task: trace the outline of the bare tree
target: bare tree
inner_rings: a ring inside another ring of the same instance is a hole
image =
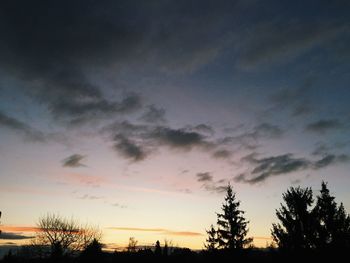
[[[128,252],[132,253],[136,252],[136,248],[138,241],[134,238],[136,237],[131,237],[130,236],[128,245],[127,250]]]
[[[97,228],[92,226],[86,225],[82,225],[77,221],[73,219],[68,219],[64,218],[59,215],[55,214],[48,214],[40,218],[37,224],[39,230],[37,233],[36,237],[33,241],[33,245],[49,246],[50,248],[51,255],[57,255],[57,256],[65,254],[72,253],[85,249],[94,239],[98,241],[101,239],[101,231]]]

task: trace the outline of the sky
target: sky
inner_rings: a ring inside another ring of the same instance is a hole
[[[2,230],[1,244],[11,245],[28,240],[39,218],[49,213],[55,213],[100,227],[103,231],[103,242],[112,247],[123,247],[132,236],[145,246],[167,240],[178,246],[201,249],[206,237],[205,229],[216,223],[216,212],[220,212],[227,185],[231,184],[250,224],[249,233],[258,247],[270,241],[271,223],[276,222],[275,211],[282,201],[282,194],[291,186],[312,187],[316,196],[323,180],[327,182],[331,192],[350,212],[350,136],[350,17],[350,2],[345,0],[325,1],[260,1],[256,0],[218,1],[77,1],[4,1],[0,4],[0,203]]]

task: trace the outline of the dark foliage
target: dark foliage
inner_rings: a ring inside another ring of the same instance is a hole
[[[313,247],[314,231],[313,232],[314,219],[312,211],[310,208],[313,202],[312,191],[309,187],[304,189],[299,187],[296,188],[292,187],[283,194],[283,200],[285,201],[285,205],[281,205],[281,208],[275,211],[278,219],[279,219],[280,223],[272,225],[272,236],[274,240],[278,245],[279,248],[293,250],[308,249]]]
[[[246,220],[244,216],[244,211],[239,209],[240,201],[237,201],[235,194],[232,189],[231,185],[229,184],[226,190],[226,195],[221,209],[223,213],[217,213],[217,231],[212,224],[210,231],[209,229],[207,232],[208,236],[205,246],[208,250],[213,251],[217,249],[217,248],[221,249],[236,250],[242,249],[246,246],[252,242],[253,238],[246,238],[248,230],[248,225],[249,221]]]
[[[283,194],[283,199],[286,205],[281,205],[281,208],[275,211],[280,223],[272,225],[272,237],[280,249],[292,251],[311,250],[311,249],[320,251],[339,250],[350,248],[350,217],[346,212],[342,203],[339,206],[335,201],[335,197],[331,196],[326,183],[322,182],[322,187],[318,196],[315,206],[312,207],[314,201],[311,188],[296,188],[292,187]]]

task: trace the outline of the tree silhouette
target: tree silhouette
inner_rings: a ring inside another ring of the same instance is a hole
[[[276,211],[277,218],[280,220],[280,223],[272,225],[271,233],[274,241],[278,244],[279,248],[294,250],[313,248],[315,231],[314,227],[313,212],[309,209],[313,202],[313,196],[311,188],[308,188],[292,187],[283,194],[283,200],[285,201],[285,205],[281,204],[281,208]]]
[[[36,237],[33,241],[33,245],[40,246],[50,246],[51,252],[51,256],[58,257],[62,255],[76,252],[85,249],[94,239],[99,240],[101,239],[101,232],[97,228],[89,226],[84,226],[80,225],[77,221],[72,219],[68,220],[56,214],[49,214],[39,219],[37,226],[41,230],[37,232]]]
[[[1,218],[2,212],[0,210],[0,220]],[[1,233],[1,228],[0,230],[0,235]],[[1,220],[0,223],[1,225]]]
[[[162,252],[161,249],[160,243],[158,239],[155,244],[155,249],[154,253],[156,256],[160,256]]]
[[[136,248],[138,241],[134,238],[136,237],[130,237],[129,239],[128,248],[127,246],[127,251],[131,253],[135,253],[136,252]]]
[[[209,251],[215,251],[217,248],[218,244],[217,231],[212,224],[209,230],[206,230],[206,232],[208,235],[207,239],[206,240],[205,248]]]
[[[317,202],[314,211],[315,216],[318,222],[317,227],[317,233],[316,246],[321,249],[326,248],[336,248],[345,247],[349,246],[350,242],[350,217],[346,213],[342,202],[339,207],[335,201],[335,197],[330,195],[330,193],[326,183],[322,182],[320,194],[317,198]]]
[[[229,183],[227,190],[224,203],[222,205],[222,213],[217,213],[217,222],[218,228],[217,232],[218,240],[218,244],[219,248],[234,250],[237,249],[241,249],[247,245],[252,242],[252,238],[246,238],[248,230],[247,226],[249,222],[244,217],[244,211],[239,209],[240,201],[236,201],[236,197],[234,193],[230,184]]]
[[[102,252],[102,244],[96,239],[94,239],[91,243],[87,245],[85,249],[82,251],[81,256],[84,260],[95,261],[101,256]]]

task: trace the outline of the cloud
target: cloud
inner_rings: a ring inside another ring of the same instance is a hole
[[[209,151],[215,148],[216,146],[215,142],[210,141],[201,133],[192,131],[190,128],[181,128],[177,129],[167,126],[147,124],[136,124],[126,121],[121,122],[116,122],[107,126],[102,129],[102,133],[108,135],[112,140],[114,145],[113,147],[119,154],[127,159],[134,161],[140,161],[146,159],[152,151],[153,152],[162,147],[167,147],[174,150],[181,150],[188,151],[194,148],[200,149],[204,151]]]
[[[228,136],[219,140],[218,144],[227,145],[232,144],[237,145],[242,148],[251,150],[256,148],[259,146],[258,142],[264,139],[278,139],[283,136],[284,132],[279,126],[265,122],[255,126],[251,129],[237,135],[232,136]]]
[[[119,203],[115,202],[116,203],[111,203],[111,206],[116,207],[123,209],[127,208],[127,206],[125,205],[123,205]]]
[[[81,162],[86,156],[78,154],[74,154],[66,158],[62,161],[62,165],[65,167],[69,167],[74,168],[87,166],[81,163]]]
[[[332,165],[339,163],[346,163],[350,161],[350,156],[346,154],[335,155],[333,154],[327,154],[322,158],[314,163],[313,166],[314,169],[319,169]]]
[[[30,239],[34,237],[32,236],[28,236],[16,233],[8,232],[1,232],[0,236],[0,240],[17,240]]]
[[[136,94],[132,94],[125,97],[120,101],[110,101],[103,98],[102,95],[96,95],[99,93],[96,89],[96,94],[89,94],[89,92],[82,91],[77,94],[61,94],[60,100],[55,100],[54,104],[50,102],[49,108],[56,119],[67,121],[71,124],[81,124],[88,121],[101,119],[110,116],[115,113],[122,114],[130,113],[141,109],[142,105],[140,97]]]
[[[181,129],[174,129],[167,127],[158,127],[152,131],[150,135],[151,138],[160,143],[168,146],[172,148],[182,149],[186,149],[186,150],[190,149],[195,146],[202,146],[206,143],[204,139],[204,136],[196,132],[188,131]]]
[[[63,183],[68,183],[70,184],[87,186],[92,187],[98,187],[102,184],[108,183],[108,181],[104,178],[100,176],[84,174],[72,173],[68,174],[64,174],[61,178],[60,176],[59,180],[65,182]]]
[[[135,162],[144,160],[146,158],[147,154],[143,148],[134,142],[127,138],[122,135],[116,135],[114,138],[115,143],[114,144],[114,149],[124,157],[131,160]]]
[[[19,89],[39,103],[47,108],[55,119],[72,124],[80,124],[113,116],[122,113],[128,113],[141,109],[141,100],[137,94],[121,97],[119,93],[125,90],[123,84],[115,80],[119,77],[123,78],[123,71],[138,70],[156,72],[156,74],[188,74],[193,72],[215,59],[227,43],[226,39],[229,34],[218,34],[218,29],[224,29],[222,22],[225,18],[213,9],[219,11],[229,7],[234,10],[234,5],[226,6],[202,4],[200,9],[189,9],[186,3],[164,2],[150,5],[145,3],[98,2],[90,1],[87,5],[83,0],[72,3],[68,0],[57,3],[46,2],[40,5],[24,2],[3,3],[0,19],[0,27],[2,34],[0,42],[1,74],[12,76],[20,82]],[[152,110],[145,117],[149,121],[162,116],[162,111]],[[110,80],[112,75],[112,80],[106,84],[106,79]],[[34,22],[33,17],[37,18]]]
[[[30,233],[35,232],[40,230],[40,229],[36,227],[26,226],[11,226],[3,225],[5,226],[1,226],[1,229],[6,232],[21,232]]]
[[[149,232],[153,232],[164,235],[179,236],[203,236],[203,234],[198,232],[184,231],[176,231],[167,229],[159,228],[143,228],[125,227],[109,227],[108,229],[116,230],[121,231],[132,231]]]
[[[89,200],[96,200],[103,199],[103,197],[101,196],[97,196],[88,194],[84,194],[83,196],[78,197],[78,199]]]
[[[247,175],[243,173],[235,177],[235,182],[243,182],[251,184],[254,184],[262,182],[266,180],[272,176],[282,175],[302,170],[309,168],[311,164],[310,161],[304,158],[294,158],[293,154],[286,154],[264,158],[256,159],[253,154],[241,159],[249,162],[253,167],[250,174],[253,178],[247,178]]]
[[[239,174],[233,179],[237,182],[240,182],[252,184],[255,184],[263,182],[269,179],[270,177],[288,174],[293,172],[306,170],[311,169],[317,170],[333,165],[341,163],[345,163],[350,162],[350,157],[346,154],[338,154],[340,155],[328,154],[324,155],[322,158],[314,161],[304,158],[295,158],[293,154],[289,153],[281,155],[268,157],[264,158],[257,158],[258,154],[256,153],[252,153],[240,159],[244,162],[246,162],[251,165],[251,171]]]
[[[215,131],[210,125],[204,124],[198,124],[198,125],[190,127],[188,128],[191,130],[197,132],[206,134],[210,135],[214,135]]]
[[[31,141],[38,142],[42,142],[46,141],[46,137],[44,133],[33,128],[29,125],[15,118],[9,116],[3,112],[0,111],[0,126],[7,128],[20,133],[27,139]]]
[[[227,185],[217,185],[219,184],[214,182],[211,182],[203,184],[204,189],[209,192],[221,194],[221,193],[225,193],[227,190]]]
[[[140,119],[146,122],[151,123],[162,123],[166,121],[165,118],[165,110],[161,108],[158,108],[154,105],[149,105],[148,107],[147,105],[147,110],[142,116]]]
[[[339,120],[335,119],[324,119],[314,122],[311,123],[306,126],[305,130],[311,132],[321,134],[323,134],[329,131],[342,129],[343,127],[343,125]]]
[[[224,159],[228,158],[232,156],[232,152],[228,150],[224,149],[220,149],[220,150],[215,151],[212,156],[215,158],[220,159]]]
[[[204,172],[202,173],[197,173],[196,175],[198,183],[199,182],[211,182],[213,179],[212,175],[208,172]]]
[[[264,20],[257,24],[251,30],[250,34],[242,38],[242,43],[244,46],[241,51],[240,66],[245,69],[249,69],[277,64],[284,62],[289,62],[306,53],[318,46],[324,46],[332,40],[342,37],[344,32],[348,30],[345,20],[341,22],[339,21],[331,21],[328,19],[317,21],[306,21],[304,17],[299,16],[298,19],[294,19],[287,14],[287,16],[278,16],[273,19]]]
[[[261,124],[254,127],[254,131],[251,134],[252,137],[257,138],[280,138],[283,134],[284,133],[282,129],[279,127],[275,125],[268,123],[261,123]]]

